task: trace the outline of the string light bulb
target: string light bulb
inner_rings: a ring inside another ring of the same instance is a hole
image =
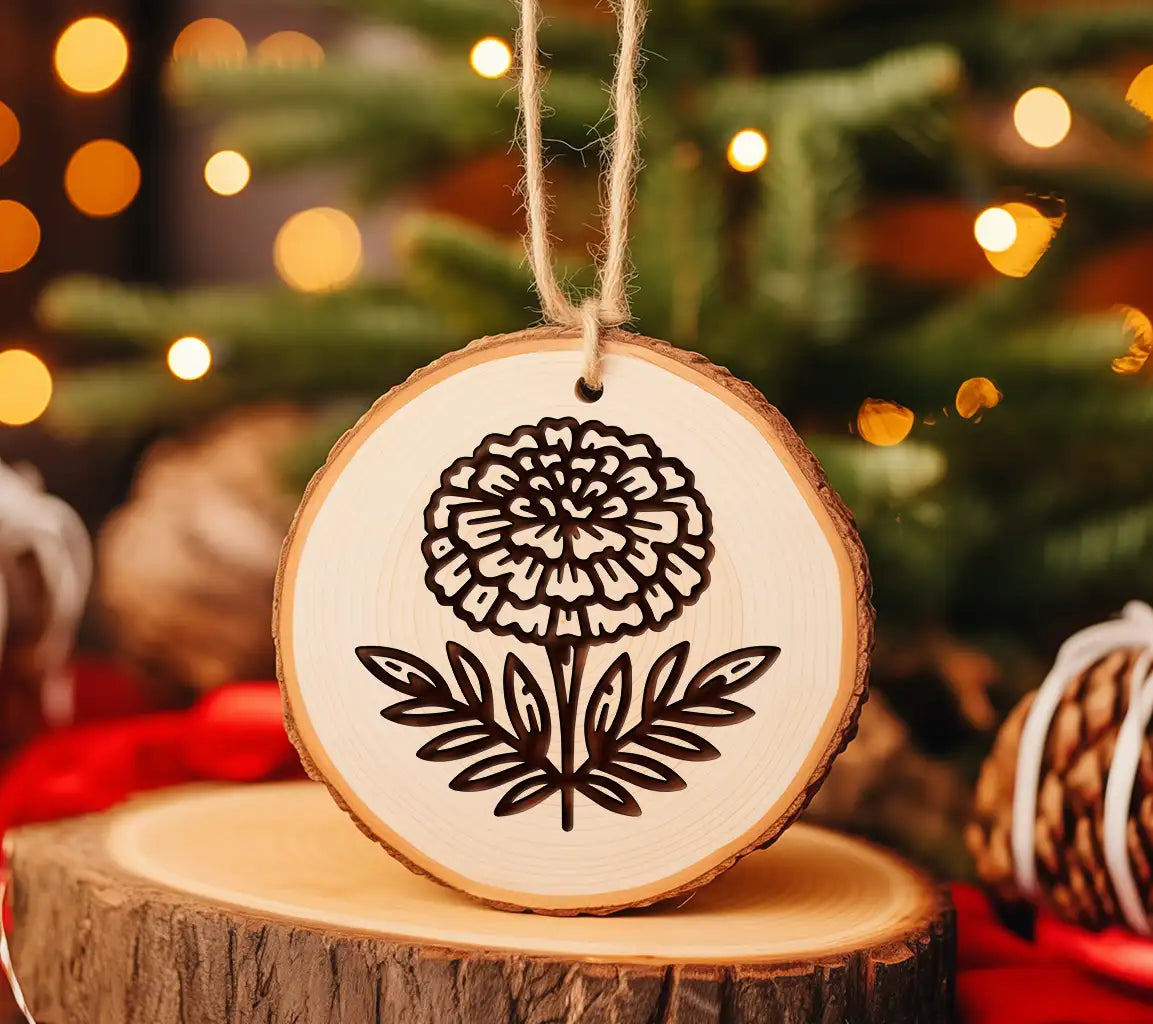
[[[167,354],[167,364],[173,375],[181,380],[190,381],[201,379],[208,371],[212,362],[212,352],[206,342],[196,336],[185,336],[174,342],[170,347]]]
[[[40,417],[50,404],[53,388],[52,377],[45,363],[33,353],[23,349],[15,348],[0,352],[0,423],[10,426],[21,426],[32,422]]]
[[[241,33],[229,22],[219,18],[208,17],[198,19],[188,24],[178,35],[173,45],[172,58],[177,61],[187,60],[203,65],[234,65],[243,63],[247,56],[247,46]]]
[[[754,129],[745,129],[736,133],[730,141],[727,152],[728,163],[736,170],[746,173],[756,171],[764,164],[768,156],[769,148],[767,139],[762,133]]]
[[[4,164],[16,152],[21,138],[20,125],[15,113],[4,103],[0,102],[0,165]]]
[[[1012,214],[1003,207],[989,207],[978,215],[974,223],[974,235],[981,248],[989,252],[1004,252],[1017,240],[1017,224]]]
[[[277,272],[285,282],[298,291],[321,292],[337,290],[351,283],[360,271],[362,260],[362,242],[356,223],[347,213],[334,208],[319,207],[302,211],[289,218],[282,226],[275,239],[273,255]]]
[[[1134,77],[1127,90],[1125,99],[1129,104],[1149,118],[1153,118],[1153,64],[1144,68]]]
[[[323,63],[325,55],[323,47],[316,40],[304,33],[292,30],[284,30],[273,33],[261,41],[256,48],[256,61],[259,65],[282,67],[292,67],[297,66],[318,67]]]
[[[12,272],[20,269],[32,259],[38,249],[41,238],[40,226],[34,214],[25,205],[13,200],[0,200],[0,273]]]
[[[249,182],[251,174],[249,163],[243,155],[233,150],[221,150],[211,155],[205,164],[204,177],[207,184],[212,191],[223,196],[233,196],[243,190]]]
[[[1072,116],[1068,103],[1060,93],[1050,87],[1038,86],[1025,91],[1016,102],[1013,113],[1014,125],[1021,138],[1028,144],[1037,148],[1051,148],[1061,142],[1067,135],[1071,127]]]
[[[508,72],[512,64],[512,51],[505,41],[496,37],[487,37],[478,41],[470,51],[470,65],[477,74],[485,78],[494,79],[502,77]]]
[[[965,419],[980,419],[979,414],[984,410],[993,408],[1001,402],[1003,396],[993,381],[985,377],[974,377],[966,380],[959,386],[955,399],[956,410]]]
[[[127,65],[129,51],[126,38],[118,26],[106,18],[90,16],[73,21],[59,36],[54,53],[54,63],[57,75],[66,86],[79,93],[93,94],[107,91],[121,79]]]
[[[66,166],[64,182],[66,194],[77,209],[90,216],[100,218],[113,216],[121,212],[133,201],[140,187],[141,177],[140,167],[133,153],[120,142],[110,139],[97,139],[85,144],[76,150]]]
[[[874,445],[884,447],[896,445],[904,440],[910,433],[915,421],[915,415],[912,411],[900,404],[886,399],[866,398],[859,408],[856,421],[858,434],[866,441]]]

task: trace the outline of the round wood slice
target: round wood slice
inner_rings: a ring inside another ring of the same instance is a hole
[[[931,1023],[952,1020],[954,921],[949,898],[907,863],[862,841],[803,824],[688,898],[610,917],[558,917],[498,911],[407,871],[359,834],[317,785],[294,783],[254,787],[173,791],[109,814],[16,831],[7,843],[13,874],[15,968],[38,1019],[55,1024],[289,1024],[523,1024],[773,1024],[777,1022]]]
[[[437,361],[385,395],[337,445],[306,493],[282,556],[274,626],[289,729],[309,770],[364,829],[406,865],[496,906],[557,914],[604,913],[687,893],[778,836],[800,813],[853,733],[866,684],[873,621],[865,556],[849,514],[797,434],[757,390],[702,357],[616,330],[605,337],[604,392],[596,402],[581,399],[581,337],[561,329],[542,329],[483,340]]]

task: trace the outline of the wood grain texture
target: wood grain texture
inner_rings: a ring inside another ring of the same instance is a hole
[[[552,834],[574,826],[571,794],[561,784],[544,794],[554,801],[509,820],[490,816],[494,800],[458,801],[448,785],[459,765],[432,777],[418,767],[412,731],[392,726],[386,739],[361,724],[389,712],[384,687],[364,688],[369,660],[349,671],[349,653],[400,648],[449,674],[442,649],[471,643],[499,687],[499,663],[518,649],[474,646],[474,636],[446,609],[438,620],[434,600],[405,579],[406,545],[364,570],[343,537],[371,537],[359,500],[372,478],[362,471],[382,429],[462,374],[517,364],[504,375],[480,377],[496,415],[473,432],[410,416],[402,447],[419,450],[426,441],[414,427],[428,422],[427,434],[455,432],[470,441],[440,444],[461,463],[488,432],[511,433],[527,416],[504,406],[533,408],[534,391],[525,399],[524,371],[539,353],[579,365],[580,337],[552,328],[481,340],[426,367],[383,397],[338,444],[308,489],[285,545],[273,615],[287,723],[311,776],[325,784],[361,827],[410,867],[500,907],[556,914],[605,913],[689,892],[753,850],[771,843],[797,817],[854,731],[866,690],[873,611],[865,556],[849,513],[787,421],[750,385],[692,353],[620,331],[606,332],[606,400],[576,405],[567,372],[559,374],[559,390],[541,400],[547,416],[576,415],[624,428],[629,435],[650,434],[677,465],[683,457],[719,524],[711,539],[719,550],[706,598],[642,638],[616,638],[591,652],[582,701],[620,649],[631,653],[638,677],[633,704],[639,707],[644,674],[676,641],[692,641],[694,655],[684,677],[729,648],[770,651],[754,645],[782,645],[781,661],[762,682],[739,695],[757,717],[715,742],[716,760],[691,766],[681,793],[642,793],[620,823],[587,802],[577,808],[576,844],[561,846]],[[423,507],[447,463],[421,464],[419,454],[391,470],[415,509],[397,522],[420,522],[436,500]],[[710,435],[710,417],[738,424],[739,443],[694,449],[695,435]],[[771,471],[738,517],[742,473],[759,460]],[[801,516],[809,533],[794,540],[784,517],[778,522],[771,507],[793,500],[791,523]],[[793,610],[805,589],[827,594],[817,616]],[[573,665],[552,650],[537,674],[551,703],[548,666]],[[551,704],[554,726],[565,714],[565,692],[559,681]],[[672,380],[667,392],[646,396],[644,381]],[[357,614],[363,619],[355,639],[336,639]],[[396,638],[416,617],[418,642],[406,644]],[[791,643],[778,637],[777,619],[793,621]],[[807,566],[805,558],[829,558],[835,570]],[[554,762],[572,766],[572,748],[554,753]],[[541,868],[516,858],[530,848]],[[543,383],[556,390],[558,374],[550,369]],[[368,584],[357,591],[356,574],[368,573]],[[622,725],[635,730],[639,709]]]
[[[14,962],[38,1019],[59,1024],[275,1024],[547,1024],[933,1024],[953,1020],[954,920],[949,899],[907,863],[858,840],[802,825],[687,900],[611,917],[562,918],[499,912],[404,870],[363,838],[316,785],[298,783],[223,790],[175,791],[106,815],[17,830],[7,842],[13,870]]]

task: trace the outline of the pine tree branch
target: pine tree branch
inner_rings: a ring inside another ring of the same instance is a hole
[[[735,131],[752,126],[771,132],[781,111],[806,112],[813,121],[858,132],[885,126],[907,109],[923,106],[953,92],[960,83],[961,65],[954,51],[938,45],[927,45],[884,55],[858,69],[799,73],[775,79],[728,79],[708,88],[704,102],[704,123],[716,139],[727,141]]]

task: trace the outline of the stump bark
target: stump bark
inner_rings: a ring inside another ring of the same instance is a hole
[[[954,921],[949,898],[907,863],[860,840],[801,824],[687,899],[604,918],[561,918],[501,912],[405,870],[360,834],[318,785],[294,783],[256,787],[182,790],[138,801],[114,813],[15,831],[6,843],[12,869],[14,963],[36,1017],[47,1024],[288,1024],[387,1024],[762,1024],[941,1023],[953,1019]]]

